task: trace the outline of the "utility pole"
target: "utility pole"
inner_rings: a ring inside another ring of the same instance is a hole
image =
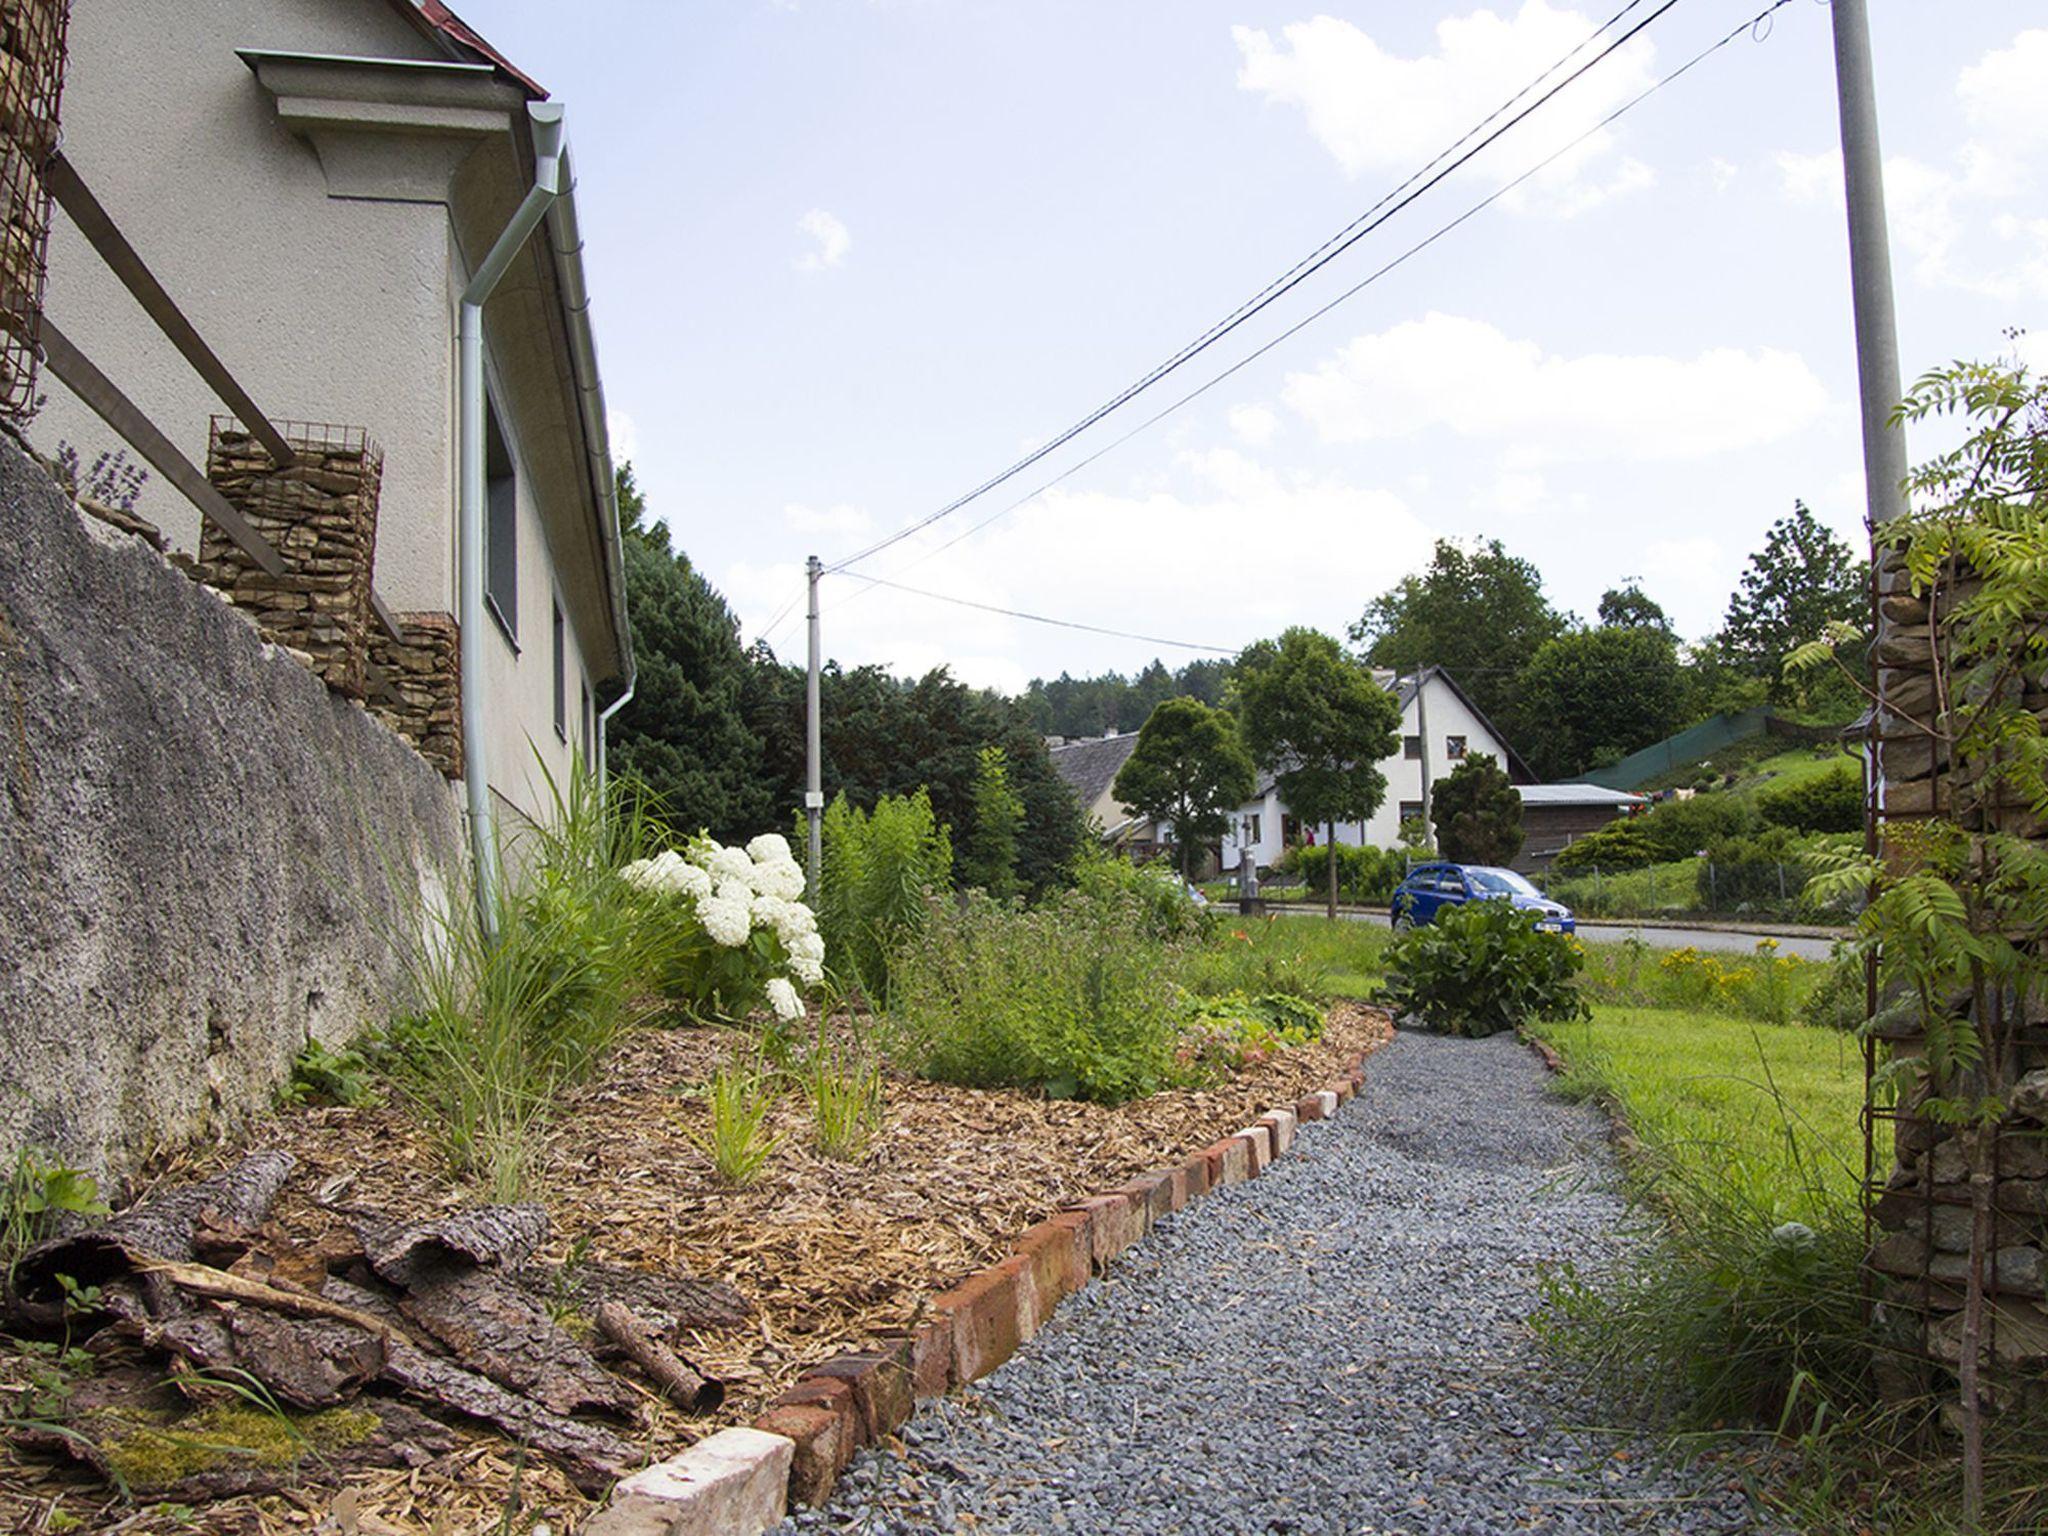
[[[808,827],[807,866],[808,896],[815,903],[820,893],[821,863],[821,821],[823,808],[820,703],[820,631],[818,594],[822,568],[819,558],[812,554],[807,561],[808,597],[808,654],[806,688],[806,748],[807,754],[805,808]]]
[[[1834,0],[1831,6],[1850,244],[1852,289],[1861,404],[1868,522],[1873,531],[1909,510],[1904,488],[1908,467],[1904,430],[1891,417],[1903,396],[1871,50],[1866,0]]]

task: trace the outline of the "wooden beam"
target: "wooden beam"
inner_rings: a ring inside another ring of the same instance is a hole
[[[266,448],[280,469],[296,462],[295,451],[198,333],[91,192],[61,150],[52,156],[43,174],[53,196],[111,270],[190,365]]]

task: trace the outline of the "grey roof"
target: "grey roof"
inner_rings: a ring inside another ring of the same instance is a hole
[[[1525,806],[1633,806],[1647,804],[1645,797],[1590,784],[1575,783],[1567,784],[1523,785],[1518,789]]]
[[[1048,755],[1055,770],[1076,794],[1084,810],[1090,809],[1112,783],[1116,775],[1137,745],[1138,735],[1134,732],[1106,737],[1085,739],[1050,748]]]

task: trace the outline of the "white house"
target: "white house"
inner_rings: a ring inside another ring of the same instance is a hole
[[[1376,681],[1396,695],[1402,711],[1402,751],[1380,763],[1389,787],[1379,810],[1364,822],[1338,823],[1335,833],[1338,843],[1389,848],[1398,846],[1401,822],[1423,816],[1425,774],[1431,789],[1471,755],[1489,755],[1501,763],[1515,782],[1526,783],[1533,778],[1512,747],[1442,667],[1430,667],[1415,675],[1397,678],[1391,671],[1375,671]],[[1311,829],[1320,844],[1327,829],[1302,827],[1285,806],[1274,774],[1264,773],[1255,798],[1237,809],[1221,846],[1221,866],[1226,873],[1236,871],[1247,849],[1261,870],[1274,865],[1288,845],[1301,842]]]

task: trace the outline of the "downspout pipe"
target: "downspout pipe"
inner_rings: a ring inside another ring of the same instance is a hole
[[[618,639],[624,688],[620,696],[599,714],[596,729],[596,764],[600,793],[608,778],[607,728],[611,718],[635,697],[638,664],[633,651],[625,593],[621,526],[606,409],[596,354],[576,200],[573,158],[565,142],[560,151],[561,194],[549,208],[548,221],[551,245],[557,269],[589,469],[599,508],[599,522],[614,629]]]
[[[488,776],[488,755],[485,733],[485,672],[486,406],[482,308],[517,255],[560,196],[563,183],[563,109],[558,103],[532,103],[527,106],[535,149],[534,183],[472,276],[460,299],[458,331],[458,535],[461,704],[465,784],[480,922],[486,940],[496,943],[502,874]]]

